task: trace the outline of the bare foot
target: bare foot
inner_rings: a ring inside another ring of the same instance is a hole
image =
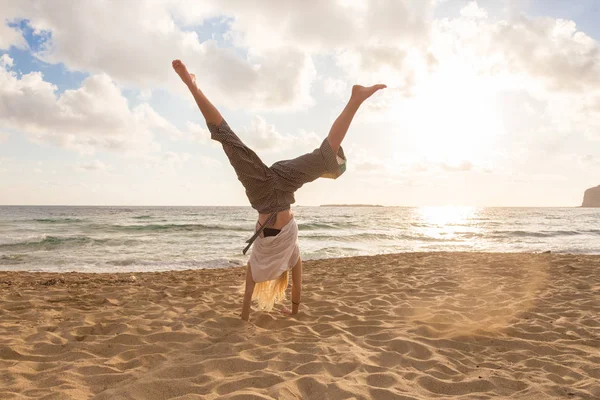
[[[386,88],[387,86],[383,84],[380,84],[367,87],[359,85],[354,85],[352,89],[352,98],[353,98],[362,102],[364,101],[372,95],[379,90]]]
[[[195,85],[195,75],[189,73],[185,65],[182,61],[177,59],[172,62],[172,65],[175,71],[186,85]]]

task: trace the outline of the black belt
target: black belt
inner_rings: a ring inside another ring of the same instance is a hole
[[[251,238],[245,242],[249,244],[244,248],[243,253],[245,255],[253,243],[256,239],[270,223],[274,220],[276,221],[276,219],[278,212],[273,212],[268,218],[266,222],[257,230]]]

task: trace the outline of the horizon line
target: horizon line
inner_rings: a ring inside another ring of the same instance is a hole
[[[360,208],[365,207],[392,208],[412,208],[435,207],[459,207],[482,208],[595,208],[593,207],[584,207],[580,205],[576,206],[559,205],[551,206],[536,206],[494,205],[490,206],[468,205],[447,204],[443,205],[392,205],[370,204],[331,204],[309,205],[295,205],[292,207],[328,207],[332,208],[339,207],[355,207]],[[163,205],[145,205],[119,204],[115,205],[109,204],[80,204],[76,205],[64,204],[0,204],[0,207],[221,207],[225,208],[238,207],[244,207],[251,208],[251,205]]]

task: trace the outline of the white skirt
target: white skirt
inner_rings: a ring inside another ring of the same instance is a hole
[[[298,225],[293,217],[281,230],[276,236],[262,237],[257,237],[253,244],[249,261],[250,266],[253,279],[256,282],[262,282],[277,279],[282,273],[293,268],[296,264],[300,256],[298,241]]]

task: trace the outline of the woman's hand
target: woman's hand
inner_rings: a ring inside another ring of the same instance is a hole
[[[297,312],[293,312],[293,311],[285,307],[281,309],[281,313],[286,315],[291,316],[297,314]]]
[[[248,320],[249,322],[249,312],[243,311],[241,314],[241,319],[247,322]]]

